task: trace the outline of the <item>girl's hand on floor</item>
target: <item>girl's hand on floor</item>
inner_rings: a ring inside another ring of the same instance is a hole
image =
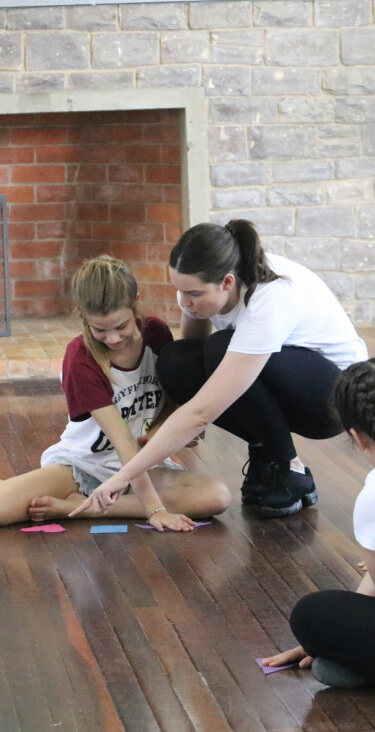
[[[164,528],[168,528],[177,531],[192,531],[195,525],[196,525],[194,521],[182,514],[176,514],[165,511],[159,511],[151,516],[149,520],[149,524],[154,526],[159,531],[163,531]]]
[[[298,646],[294,648],[287,651],[268,658],[263,658],[262,661],[263,665],[272,667],[279,666],[294,662],[299,660],[299,665],[301,669],[305,669],[310,668],[312,663],[313,659],[312,657],[307,655],[302,646]]]

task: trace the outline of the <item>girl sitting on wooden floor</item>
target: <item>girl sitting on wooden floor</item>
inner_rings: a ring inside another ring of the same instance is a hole
[[[156,362],[160,349],[173,338],[166,324],[154,317],[141,318],[137,311],[137,283],[131,272],[122,261],[106,256],[102,256],[85,263],[73,277],[72,288],[73,298],[82,320],[83,332],[68,345],[63,364],[62,382],[68,405],[69,421],[59,443],[48,448],[42,455],[40,469],[0,482],[0,524],[5,525],[27,520],[42,521],[50,518],[65,517],[84,502],[95,488],[115,474],[139,449],[137,439],[156,429],[155,420],[160,419],[165,403],[165,395],[156,373]],[[230,492],[221,481],[183,470],[168,458],[148,472],[144,472],[133,480],[107,514],[108,518],[145,518],[160,531],[165,527],[179,531],[190,531],[194,525],[193,519],[220,513],[230,504]],[[97,511],[89,510],[81,516],[88,518],[98,517]]]

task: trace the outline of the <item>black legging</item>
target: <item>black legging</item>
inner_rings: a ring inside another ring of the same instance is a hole
[[[259,376],[249,389],[238,399],[216,420],[215,424],[236,435],[253,445],[263,443],[265,456],[280,463],[287,463],[297,455],[290,432],[314,439],[325,439],[338,434],[342,431],[331,413],[330,400],[333,384],[340,371],[336,365],[320,354],[307,348],[289,346],[282,348],[281,352],[272,354]],[[167,394],[178,404],[183,404],[193,397],[217,367],[224,356],[234,330],[222,330],[204,339],[185,339],[169,343],[162,350],[157,361],[157,370],[160,381]]]
[[[375,598],[347,591],[335,590],[327,590],[310,594],[301,599],[292,611],[290,623],[293,633],[306,652],[313,657],[319,656],[343,665],[366,676],[375,683]]]

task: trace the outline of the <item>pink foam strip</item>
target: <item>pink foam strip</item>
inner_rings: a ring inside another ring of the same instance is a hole
[[[61,525],[55,524],[51,524],[47,525],[35,526],[32,527],[19,529],[23,532],[26,533],[42,532],[47,533],[58,533],[66,531]]]

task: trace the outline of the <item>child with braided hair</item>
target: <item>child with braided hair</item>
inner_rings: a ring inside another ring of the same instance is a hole
[[[353,519],[355,536],[361,547],[368,571],[363,578],[356,592],[336,590],[316,592],[303,597],[293,609],[290,620],[291,628],[301,645],[283,653],[262,660],[264,666],[277,666],[298,660],[301,668],[311,668],[315,678],[326,685],[351,688],[375,685],[375,628],[374,624],[375,602],[375,467],[367,477],[363,488],[356,500]],[[359,449],[366,454],[371,463],[375,466],[375,358],[352,365],[342,372],[337,381],[334,393],[335,406],[344,429],[352,436]]]

